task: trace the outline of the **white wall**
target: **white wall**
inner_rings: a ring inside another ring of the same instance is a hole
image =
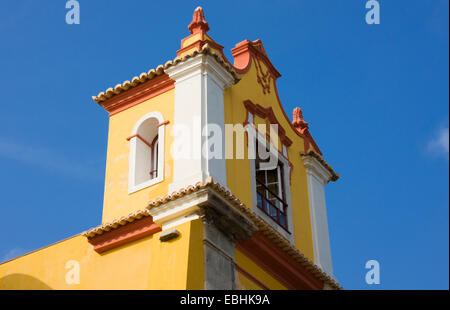
[[[233,82],[233,76],[220,65],[212,56],[200,54],[165,70],[175,82],[175,101],[173,127],[182,126],[189,131],[181,136],[175,132],[174,144],[179,144],[180,140],[190,139],[191,149],[189,154],[185,154],[187,158],[174,158],[173,177],[173,182],[169,187],[170,193],[198,182],[204,182],[210,175],[217,182],[226,187],[226,163],[224,153],[224,139],[222,135],[222,154],[221,159],[210,159],[202,155],[202,146],[209,141],[207,136],[202,135],[202,130],[208,124],[216,124],[224,134],[224,92]],[[213,128],[209,126],[208,130]]]
[[[313,236],[315,263],[319,266],[328,274],[331,276],[333,275],[332,261],[329,236],[327,216],[325,194],[324,186],[328,183],[331,175],[322,165],[317,159],[307,156],[303,158],[307,172],[308,194],[309,201]]]

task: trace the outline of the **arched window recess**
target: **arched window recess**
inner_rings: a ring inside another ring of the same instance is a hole
[[[131,136],[126,139],[130,141],[129,170],[129,194],[163,181],[164,167],[164,136],[165,126],[169,123],[163,119],[162,115],[158,112],[151,112],[142,117],[135,125]]]

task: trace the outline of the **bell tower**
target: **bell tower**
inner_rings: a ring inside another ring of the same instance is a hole
[[[199,6],[194,13],[193,19],[188,28],[192,34],[182,40],[181,48],[177,53],[179,58],[194,51],[206,50],[210,52],[195,55],[186,60],[168,68],[167,73],[175,82],[174,120],[175,128],[175,145],[181,144],[177,139],[181,142],[191,139],[191,148],[179,152],[178,157],[174,158],[173,175],[173,182],[169,187],[169,191],[175,191],[186,186],[204,181],[211,176],[217,183],[227,186],[226,165],[224,155],[225,144],[221,136],[222,145],[216,146],[222,150],[220,156],[213,156],[209,147],[203,147],[210,144],[208,140],[212,133],[224,133],[224,91],[237,81],[237,76],[232,68],[226,61],[226,57],[221,57],[223,47],[217,44],[207,33],[209,26],[205,19],[203,9]],[[228,64],[228,70],[222,65]]]
[[[103,223],[119,218],[137,210],[153,198],[162,196],[198,182],[204,182],[211,177],[223,186],[227,187],[226,164],[224,157],[224,142],[216,147],[221,149],[222,156],[215,156],[208,147],[202,147],[208,145],[212,132],[224,133],[224,91],[239,80],[239,76],[223,54],[223,47],[215,42],[207,33],[209,28],[202,8],[198,6],[188,27],[191,34],[182,40],[175,60],[143,73],[129,81],[124,82],[97,95],[92,98],[110,114],[103,214]]]
[[[223,53],[223,47],[211,38],[203,9],[198,7],[188,27],[190,34],[182,40],[176,58],[98,94],[92,98],[109,113],[109,125],[102,223],[78,235],[0,265],[0,288],[9,287],[24,288],[23,274],[29,276],[54,289],[216,289],[277,289],[307,290],[341,289],[333,274],[324,186],[340,177],[325,160],[310,131],[310,124],[304,120],[302,109],[295,108],[292,121],[288,118],[277,91],[277,80],[281,75],[272,63],[260,40],[239,42],[232,50],[234,65],[229,62]],[[78,262],[82,281],[75,287],[65,282],[68,262]],[[251,147],[256,145],[269,148],[270,154],[265,159],[261,148],[250,157]],[[271,165],[261,165],[267,159],[275,158]],[[232,152],[226,135],[233,140]],[[272,134],[272,127],[278,127],[277,134]]]

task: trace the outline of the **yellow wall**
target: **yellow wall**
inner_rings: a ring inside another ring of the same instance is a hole
[[[102,223],[111,222],[138,210],[145,208],[148,202],[153,199],[161,197],[167,194],[169,184],[172,183],[172,171],[173,161],[170,150],[173,139],[171,132],[173,121],[174,110],[174,91],[173,89],[110,117],[107,154],[103,216]],[[143,189],[132,194],[128,194],[128,182],[129,160],[130,142],[125,139],[130,136],[135,125],[143,115],[154,111],[158,111],[163,115],[164,119],[172,122],[167,125],[165,131],[165,155],[164,178],[163,182],[154,185]]]
[[[85,237],[77,236],[0,265],[0,289],[204,289],[204,277],[203,225],[200,219],[176,227],[181,233],[180,238],[164,243],[158,240],[159,233],[112,250],[100,255],[95,252]],[[103,217],[103,223],[113,221],[145,207],[148,201],[167,195],[169,186],[172,182],[173,162],[170,149],[173,139],[171,133],[172,123],[166,126],[165,139],[165,176],[162,182],[128,195],[129,143],[126,139],[139,119],[146,114],[153,111],[161,112],[165,120],[173,121],[174,111],[174,89],[165,93],[110,117],[105,182]],[[291,181],[291,195],[295,240],[296,247],[312,261],[314,258],[311,225],[310,220],[306,174],[300,155],[304,148],[303,140],[294,132],[284,114],[276,96],[273,81],[270,94],[264,94],[257,81],[255,65],[253,63],[248,73],[244,74],[240,82],[225,91],[225,124],[242,124],[246,118],[246,110],[243,104],[244,100],[250,99],[253,103],[266,107],[271,106],[277,119],[293,143],[288,149],[289,159],[294,166]],[[233,194],[248,207],[252,208],[252,198],[249,160],[229,159],[227,163],[227,185]],[[236,249],[236,263],[272,290],[286,288]],[[65,281],[67,270],[64,265],[70,260],[79,260],[81,269],[81,284],[69,286]],[[257,285],[238,271],[237,276],[238,288],[260,289]],[[255,116],[255,123],[266,123],[263,119]],[[261,64],[265,72],[265,65]]]
[[[181,233],[178,238],[168,242],[160,242],[158,234],[124,245],[101,254],[96,253],[85,237],[79,235],[0,265],[0,290],[11,289],[119,289],[179,289],[183,290],[187,288],[188,260],[196,261],[197,269],[203,267],[202,252],[194,252],[189,249],[192,243],[197,248],[195,238],[191,238],[191,226],[194,225],[194,232],[198,233],[198,223],[188,222],[175,227]],[[80,285],[68,285],[65,281],[67,272],[66,263],[71,260],[79,261],[80,267]],[[192,287],[200,287],[195,282]]]
[[[271,290],[285,290],[286,288],[280,283],[257,265],[250,259],[238,250],[235,250],[235,261],[245,272],[249,274],[265,286]],[[260,285],[248,277],[243,273],[237,271],[237,278],[236,285],[238,289],[251,290],[259,290],[263,289]]]
[[[173,137],[170,133],[172,123],[166,126],[165,143],[165,181],[128,195],[128,169],[129,143],[126,139],[131,133],[136,122],[144,115],[152,111],[158,111],[163,114],[165,120],[173,120],[174,110],[174,89],[145,102],[114,115],[110,119],[108,143],[108,152],[106,169],[103,223],[112,221],[144,207],[149,200],[168,194],[168,187],[172,180],[173,163],[170,150]],[[276,96],[274,81],[271,82],[271,90],[270,94],[264,94],[261,87],[257,82],[257,77],[255,64],[253,61],[250,70],[242,76],[242,80],[226,90],[224,99],[225,105],[225,124],[242,124],[246,117],[246,110],[243,104],[244,100],[250,99],[254,104],[272,108],[277,119],[293,143],[288,149],[288,158],[294,166],[291,177],[291,193],[295,240],[296,247],[310,259],[314,260],[313,244],[309,208],[306,173],[300,155],[304,150],[303,139],[294,132],[284,114]],[[227,185],[233,194],[247,206],[252,209],[250,165],[249,160],[227,159]],[[265,120],[255,116],[255,123],[265,123]],[[261,62],[262,70],[266,71],[267,67]]]
[[[282,108],[279,103],[275,92],[274,81],[271,82],[271,92],[268,94],[264,94],[261,86],[257,82],[257,76],[255,64],[253,60],[250,70],[243,75],[241,81],[228,89],[225,93],[225,124],[243,124],[246,119],[247,112],[243,102],[249,100],[266,108],[271,107],[280,125],[285,129],[287,137],[294,142],[288,149],[288,156],[290,161],[294,166],[292,173],[290,186],[291,190],[292,210],[294,226],[295,242],[296,247],[306,256],[312,261],[314,261],[314,255],[311,222],[310,218],[306,172],[305,168],[299,154],[304,151],[304,146],[303,139],[297,135],[291,127],[288,119],[284,116]],[[250,162],[247,160],[227,159],[227,185],[231,192],[243,202],[247,207],[252,208],[252,194],[250,180]],[[256,116],[254,119],[256,124],[265,124],[266,121]],[[267,68],[262,62],[260,63],[265,73]]]
[[[194,290],[199,290],[204,289],[205,279],[204,255],[203,234],[204,228],[201,218],[191,222],[190,249],[188,259],[187,284],[187,289]]]

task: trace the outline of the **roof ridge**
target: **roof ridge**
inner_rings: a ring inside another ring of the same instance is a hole
[[[81,235],[86,237],[91,238],[97,235],[100,235],[111,230],[113,230],[126,225],[135,221],[151,215],[147,209],[142,210],[138,210],[132,213],[127,216],[122,216],[122,217],[111,222],[108,222],[96,227],[92,228],[87,231],[83,232]]]
[[[155,69],[151,69],[147,72],[142,73],[138,76],[133,77],[131,81],[127,80],[121,84],[117,84],[114,88],[109,88],[105,91],[100,93],[96,96],[92,96],[93,100],[100,104],[105,101],[128,90],[138,86],[158,76],[166,74],[165,70],[172,66],[176,65],[200,54],[209,55],[213,56],[228,72],[232,74],[235,84],[241,79],[241,75],[237,73],[234,67],[219,54],[213,50],[211,48],[207,42],[200,50],[194,49],[192,52],[181,57],[177,57],[173,60],[167,61],[164,65],[160,65]]]

